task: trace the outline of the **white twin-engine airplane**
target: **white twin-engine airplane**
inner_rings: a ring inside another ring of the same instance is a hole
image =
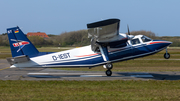
[[[7,30],[12,56],[11,58],[7,58],[8,62],[11,64],[10,68],[20,68],[35,67],[37,68],[41,67],[48,68],[55,67],[59,68],[74,67],[87,67],[91,68],[96,66],[103,65],[103,67],[107,69],[106,73],[107,77],[112,75],[112,71],[111,70],[113,67],[112,63],[122,61],[128,60],[149,55],[151,55],[160,51],[164,49],[166,49],[166,53],[164,54],[164,58],[169,59],[170,55],[167,51],[167,47],[173,42],[158,40],[153,40],[143,35],[138,35],[136,36],[130,35],[129,28],[128,29],[128,35],[120,33],[119,32],[119,24],[120,20],[118,19],[107,19],[109,20],[105,20],[93,23],[87,24],[88,32],[88,37],[91,38],[91,45],[64,51],[58,52],[39,52],[20,29],[19,27],[9,28]]]

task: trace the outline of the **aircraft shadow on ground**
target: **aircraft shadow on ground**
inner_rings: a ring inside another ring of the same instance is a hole
[[[178,74],[175,72],[164,72],[150,73],[145,72],[144,74],[144,72],[140,72],[136,73],[137,72],[133,73],[135,72],[128,72],[124,73],[118,73],[116,74],[123,75],[125,78],[126,76],[129,77],[127,76],[132,77],[145,79],[160,80],[180,80],[180,73]]]
[[[56,78],[69,77],[81,77],[78,75],[63,75],[59,76],[53,75],[28,75],[29,77],[40,78]]]
[[[115,72],[117,73],[113,73],[115,74],[111,76],[104,76],[106,75],[98,76],[97,77],[102,78],[116,78],[118,80],[131,79],[133,80],[137,78],[139,79],[146,80],[146,79],[149,80],[180,80],[180,74],[178,74],[174,72],[159,72],[155,73],[139,72]],[[28,77],[39,78],[57,78],[70,77],[68,78],[73,77],[87,77],[89,78],[97,76],[85,76],[87,75],[85,74],[81,75],[27,75]],[[99,79],[97,78],[95,78],[97,79]]]

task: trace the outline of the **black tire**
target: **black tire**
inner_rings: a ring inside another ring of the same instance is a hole
[[[111,63],[107,63],[109,64],[106,64],[106,68],[109,70],[113,68],[113,65]]]
[[[164,56],[165,59],[169,59],[170,58],[170,54],[169,53],[165,53]]]
[[[111,76],[112,75],[112,71],[111,70],[107,70],[106,73],[107,76]]]

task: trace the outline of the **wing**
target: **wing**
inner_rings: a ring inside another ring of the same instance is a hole
[[[120,20],[118,19],[107,19],[109,20],[105,20],[101,21],[88,24],[87,23],[88,33],[88,37],[91,38],[91,49],[94,51],[98,51],[99,45],[114,47],[116,45],[122,44],[127,42],[128,38],[128,36],[127,35],[123,35],[119,34],[119,26]]]

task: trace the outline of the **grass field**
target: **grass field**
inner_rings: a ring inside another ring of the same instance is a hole
[[[1,81],[0,84],[0,100],[3,101],[12,101],[16,100],[19,101],[23,100],[28,101],[35,101],[39,100],[44,101],[44,100],[49,101],[179,101],[180,99],[180,81],[122,81],[116,80],[118,81]]]
[[[110,81],[65,81],[67,80],[61,81],[19,81],[21,80],[13,81],[6,81],[0,80],[0,101],[15,101],[13,100],[22,101],[37,101],[41,100],[54,101],[180,101],[180,80],[176,81],[157,81],[153,80],[143,81],[137,80],[139,81],[130,80],[126,81],[122,80]],[[158,53],[154,55],[142,58],[122,62],[114,63],[114,67],[111,71],[147,71],[145,72],[152,71],[180,71],[180,48],[173,47],[168,49],[172,59],[166,60],[163,57],[164,51]],[[10,50],[8,47],[0,47],[0,58],[3,59],[7,57],[11,57]],[[37,49],[42,52],[51,51],[55,52],[60,51],[66,50],[68,48],[59,48],[47,47],[49,48],[42,47]],[[71,68],[67,70],[98,71],[106,71],[102,66],[98,66],[98,67],[90,69],[84,68]],[[68,69],[66,68],[60,68],[63,69]]]

